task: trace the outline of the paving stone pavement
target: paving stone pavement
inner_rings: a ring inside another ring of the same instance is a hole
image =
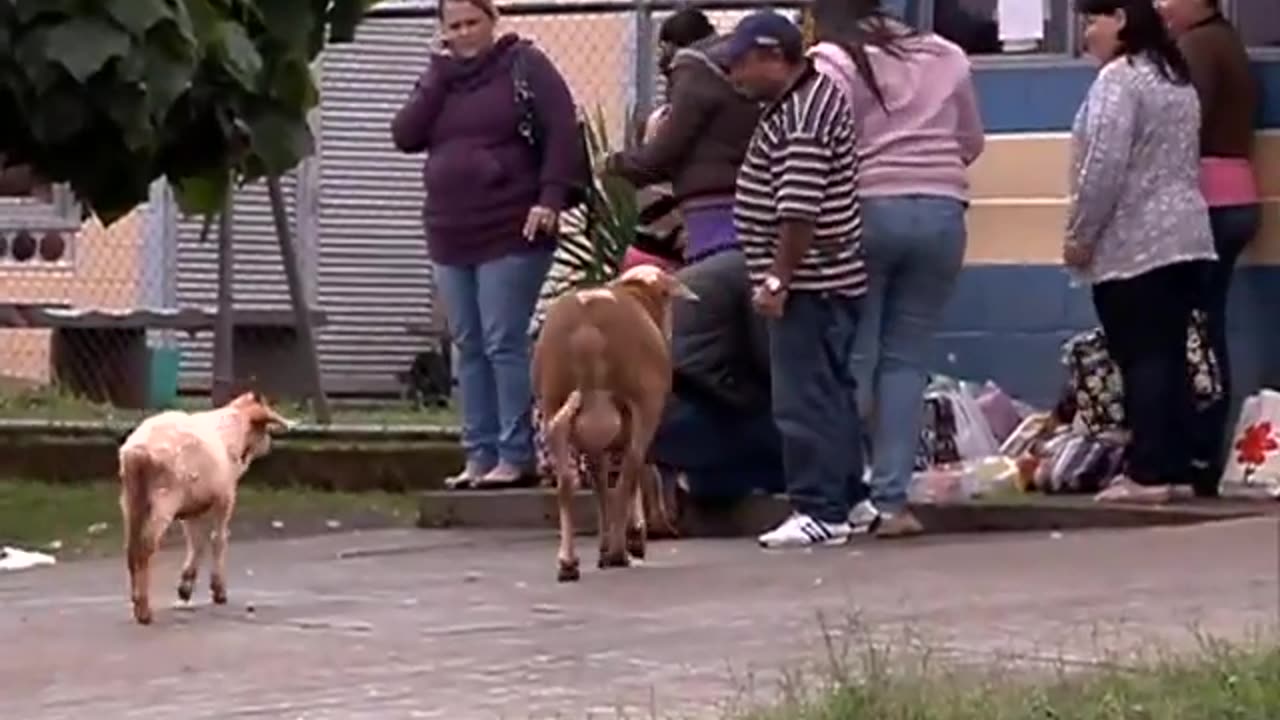
[[[1191,643],[1193,629],[1233,638],[1275,627],[1280,608],[1280,528],[1274,518],[1193,527],[951,538],[895,543],[866,541],[837,549],[764,553],[747,540],[690,540],[653,544],[649,563],[629,570],[595,571],[590,541],[583,540],[585,575],[577,586],[553,582],[555,539],[545,532],[394,531],[231,545],[230,606],[210,607],[206,587],[193,609],[171,608],[180,554],[166,553],[155,576],[156,625],[134,626],[126,602],[121,560],[77,562],[0,577],[0,718],[106,720],[275,718],[300,719],[681,717],[722,718],[726,702],[768,699],[781,672],[821,657],[824,637],[870,635],[889,642],[909,634],[957,657],[1084,661],[1158,642]]]

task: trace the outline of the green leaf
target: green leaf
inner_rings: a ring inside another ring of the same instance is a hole
[[[64,68],[73,78],[82,83],[100,70],[109,60],[126,55],[131,47],[131,40],[128,34],[108,23],[93,17],[79,16],[55,26],[48,31],[46,48],[50,59]]]
[[[172,7],[164,0],[98,0],[104,3],[104,10],[125,29],[136,36],[142,36],[157,23],[174,17]]]
[[[294,117],[272,107],[249,118],[251,152],[262,161],[263,169],[267,175],[281,175],[293,169],[305,157],[314,152],[314,138],[304,117]]]
[[[155,133],[150,118],[147,93],[139,86],[120,86],[104,103],[108,115],[115,123],[126,148],[133,151],[151,147],[155,140]]]
[[[213,6],[209,0],[177,0],[183,7],[186,13],[178,13],[179,22],[182,22],[182,14],[186,15],[192,35],[199,45],[210,45],[216,42],[219,35],[219,26],[223,18],[221,13]]]
[[[368,10],[375,3],[368,0],[333,0],[327,15],[327,19],[329,26],[329,42],[334,43],[351,42],[355,37],[356,28]]]
[[[77,0],[17,0],[13,5],[18,22],[25,25],[40,17],[50,17],[55,16],[68,17],[76,15],[79,4]]]
[[[319,93],[310,65],[300,57],[288,57],[274,67],[268,86],[271,96],[286,106],[309,110],[319,103]]]
[[[158,26],[149,33],[147,43],[143,48],[145,63],[144,74],[148,98],[148,108],[153,117],[160,118],[166,114],[175,102],[190,85],[195,69],[193,58],[176,57],[173,49],[161,36],[170,31],[176,38],[177,30],[166,30],[166,26]]]
[[[229,173],[224,169],[220,168],[201,175],[191,177],[171,179],[171,183],[177,204],[183,213],[188,216],[199,215],[208,215],[221,212],[229,195],[231,184]]]
[[[37,27],[15,37],[15,54],[18,66],[37,92],[44,92],[60,81],[65,75],[56,64],[50,61],[48,50],[48,28]]]
[[[224,67],[232,78],[238,82],[243,89],[252,91],[255,87],[263,66],[263,60],[257,49],[247,35],[243,26],[231,21],[224,21],[218,24],[218,39],[215,46]]]
[[[257,5],[268,35],[289,48],[291,52],[304,52],[315,25],[323,22],[323,16],[312,12],[313,0],[268,0]]]
[[[39,103],[28,116],[27,120],[35,140],[43,145],[50,146],[64,143],[87,128],[90,122],[91,110],[86,104],[86,96],[80,88],[65,84],[42,96]]]
[[[198,40],[196,35],[192,17],[189,11],[187,3],[180,0],[165,0],[173,13],[170,21],[159,23],[157,28],[153,28],[151,33],[155,33],[170,25],[176,29],[179,36],[182,40],[182,46],[187,47],[190,54],[194,56]]]

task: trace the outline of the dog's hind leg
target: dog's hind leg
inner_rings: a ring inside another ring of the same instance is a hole
[[[601,568],[624,568],[632,563],[628,559],[627,548],[631,546],[630,538],[631,530],[631,511],[635,508],[636,476],[634,455],[628,447],[622,454],[622,466],[616,486],[609,488],[609,527],[608,542],[600,559]]]
[[[646,505],[648,501],[644,488],[648,485],[645,478],[641,477],[636,485],[632,497],[626,532],[626,546],[629,555],[636,559],[644,559],[646,555],[646,549],[648,534],[646,511]],[[646,472],[648,468],[644,466],[642,472]]]
[[[622,470],[616,452],[607,451],[592,461],[596,471],[597,500],[601,517],[598,568],[625,567],[629,564],[625,547],[625,531],[628,513],[626,499],[622,494],[623,481],[621,477]]]
[[[186,555],[180,575],[180,581],[177,591],[180,600],[187,602],[191,600],[200,565],[211,542],[211,535],[212,525],[210,521],[210,515],[206,515],[180,520],[186,541]]]
[[[570,438],[574,409],[565,412],[563,407],[544,426],[544,436],[547,444],[556,486],[560,539],[557,557],[557,581],[562,582],[573,582],[580,579],[580,565],[574,545],[575,526],[572,513],[574,496],[578,483],[578,470],[571,457]],[[574,404],[572,395],[565,408]]]

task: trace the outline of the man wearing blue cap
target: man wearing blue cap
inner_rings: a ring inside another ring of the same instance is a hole
[[[753,305],[769,321],[772,411],[782,440],[787,490],[794,514],[776,528],[760,536],[759,543],[767,547],[845,544],[852,532],[848,518],[852,496],[862,479],[861,433],[851,362],[859,299],[866,293],[867,276],[862,258],[854,125],[850,108],[838,86],[814,70],[805,57],[801,30],[780,14],[764,10],[743,18],[725,44],[722,58],[739,88],[767,104],[737,178],[734,219],[754,289]]]

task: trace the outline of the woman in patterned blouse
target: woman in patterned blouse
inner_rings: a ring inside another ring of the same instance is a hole
[[[1069,213],[1063,260],[1077,277],[1091,284],[1094,306],[1123,381],[1125,414],[1131,435],[1125,458],[1126,471],[1098,496],[1099,500],[1166,502],[1174,485],[1189,484],[1194,476],[1189,448],[1195,413],[1186,360],[1187,333],[1199,286],[1215,254],[1207,207],[1199,186],[1200,107],[1187,64],[1150,0],[1077,0],[1077,10],[1084,17],[1086,50],[1103,65],[1073,123]]]

